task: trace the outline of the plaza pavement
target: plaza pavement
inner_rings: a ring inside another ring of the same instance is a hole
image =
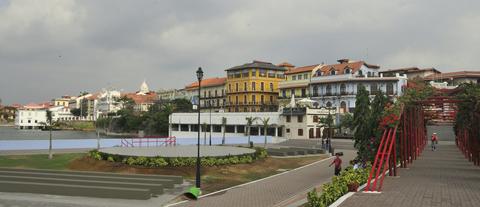
[[[341,204],[340,207],[363,207],[382,206],[395,207],[418,206],[450,206],[455,207],[480,206],[480,168],[467,161],[452,141],[440,141],[438,150],[434,152],[427,148],[420,157],[405,169],[399,168],[399,177],[386,177],[384,183],[383,189],[381,194],[374,194],[358,192]]]

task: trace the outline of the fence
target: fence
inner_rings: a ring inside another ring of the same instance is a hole
[[[175,146],[176,144],[176,138],[175,136],[169,137],[165,137],[145,136],[147,137],[143,137],[123,138],[121,140],[121,147],[150,147],[169,146]]]

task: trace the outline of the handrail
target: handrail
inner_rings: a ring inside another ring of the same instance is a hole
[[[140,137],[122,138],[121,141],[121,147],[150,147],[169,146],[175,146],[176,144],[176,137],[174,136],[165,137],[151,136],[146,136],[144,137]]]

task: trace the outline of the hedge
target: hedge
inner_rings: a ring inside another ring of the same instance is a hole
[[[319,196],[315,188],[307,194],[308,204],[307,202],[307,207],[327,207],[333,203],[342,196],[348,192],[348,184],[357,182],[360,186],[361,185],[367,182],[369,174],[371,167],[372,166],[368,164],[366,168],[359,168],[355,170],[350,166],[345,169],[339,176],[335,176],[332,178],[332,182],[328,183],[322,185],[322,192]]]
[[[111,162],[120,162],[125,164],[134,166],[153,167],[159,167],[170,166],[174,167],[195,166],[197,157],[176,157],[172,158],[166,157],[154,157],[132,156],[116,155],[100,152],[96,150],[93,150],[89,152],[88,156],[94,159],[99,160],[105,160]],[[255,148],[255,153],[250,154],[238,155],[233,156],[233,155],[217,157],[201,157],[201,166],[216,166],[225,165],[240,164],[251,163],[257,160],[267,157],[267,151],[263,148]]]

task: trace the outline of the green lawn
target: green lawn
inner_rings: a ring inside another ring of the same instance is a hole
[[[49,160],[47,154],[35,155],[12,155],[0,156],[0,167],[5,167],[26,168],[47,169],[64,170],[68,168],[69,163],[73,160],[84,156],[84,153],[76,153],[74,154],[58,154],[54,155],[53,159]]]

